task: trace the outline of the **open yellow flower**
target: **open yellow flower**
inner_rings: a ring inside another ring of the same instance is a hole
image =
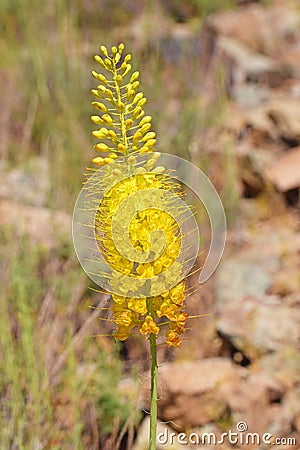
[[[151,333],[155,334],[156,336],[159,332],[159,328],[155,323],[153,319],[150,315],[148,315],[145,320],[141,328],[140,329],[140,333],[143,335],[148,335]]]

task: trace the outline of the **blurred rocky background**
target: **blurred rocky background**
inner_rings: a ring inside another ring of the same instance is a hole
[[[0,277],[1,281],[0,302],[0,449],[56,450],[146,450],[148,435],[148,348],[141,339],[131,339],[119,346],[110,336],[112,328],[104,313],[94,308],[109,307],[109,299],[96,291],[77,263],[71,240],[71,213],[83,180],[84,167],[89,166],[92,155],[90,91],[94,86],[90,72],[95,67],[92,57],[100,44],[111,45],[123,41],[140,71],[143,90],[148,98],[147,110],[153,117],[158,136],[157,150],[179,155],[190,160],[204,171],[214,183],[223,201],[228,222],[228,239],[224,257],[214,276],[187,301],[189,314],[206,316],[190,320],[183,344],[179,350],[159,348],[160,382],[159,418],[171,432],[213,432],[217,435],[236,428],[237,421],[246,421],[249,432],[270,433],[276,438],[294,438],[272,447],[286,450],[300,448],[300,245],[299,199],[300,179],[300,6],[297,0],[242,1],[188,0],[117,1],[113,0],[50,0],[44,3],[37,0],[0,0],[0,80],[1,92],[0,125]],[[244,448],[259,450],[264,447],[252,443]],[[204,447],[225,449],[232,447],[225,441],[224,445]],[[204,241],[208,239],[207,225],[203,225]],[[170,448],[190,448],[175,442]]]

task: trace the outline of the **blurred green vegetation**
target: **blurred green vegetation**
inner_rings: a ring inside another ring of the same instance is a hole
[[[20,242],[14,238],[14,246],[11,239],[9,259],[2,245],[1,256],[6,258],[6,283],[0,299],[0,389],[2,412],[0,419],[0,446],[4,449],[16,448],[30,450],[34,448],[53,449],[81,449],[92,448],[93,442],[87,418],[94,410],[96,425],[104,436],[112,432],[115,420],[121,428],[132,413],[136,399],[120,392],[118,386],[122,377],[122,367],[118,357],[118,348],[115,343],[104,348],[102,338],[91,338],[90,333],[97,330],[94,325],[88,331],[87,337],[83,339],[79,346],[75,346],[77,328],[80,324],[75,304],[71,312],[69,303],[72,292],[82,277],[79,266],[69,260],[67,277],[63,274],[55,280],[51,277],[46,281],[41,278],[41,272],[47,270],[47,265],[55,263],[61,265],[62,259],[53,254],[49,257],[42,246],[37,246],[25,239]],[[65,353],[66,357],[56,373],[52,373],[53,366],[61,354]],[[1,235],[1,243],[7,242],[10,231],[4,228]],[[86,313],[88,301],[79,307],[79,312]],[[49,295],[53,295],[53,302],[45,309]],[[70,291],[66,297],[66,286],[61,283],[63,277]],[[83,278],[83,289],[87,283]]]
[[[48,2],[37,0],[0,0],[0,31],[4,38],[0,42],[0,77],[2,102],[0,116],[1,142],[1,160],[6,170],[17,168],[29,170],[34,159],[39,158],[47,163],[47,191],[43,207],[62,210],[71,213],[83,179],[84,167],[89,165],[93,152],[89,116],[92,112],[90,89],[95,86],[90,73],[95,66],[92,55],[97,52],[99,44],[112,45],[124,40],[128,51],[134,52],[134,64],[140,69],[142,88],[149,102],[145,109],[152,115],[159,142],[158,149],[190,158],[192,149],[196,149],[194,162],[207,169],[208,175],[212,175],[203,137],[209,127],[218,123],[227,102],[221,82],[213,102],[208,103],[202,81],[199,35],[204,17],[213,11],[235,6],[235,1],[198,0],[180,1],[124,1],[52,0]],[[75,259],[70,236],[55,236],[58,244],[55,250],[33,242],[25,235],[21,237],[4,227],[1,236],[1,276],[2,288],[0,300],[0,402],[2,407],[0,445],[4,449],[95,449],[116,426],[118,431],[131,416],[132,400],[119,392],[118,385],[122,377],[122,369],[116,344],[104,344],[103,338],[88,338],[75,345],[74,338],[86,322],[90,312],[87,305],[95,303],[95,298],[86,292],[88,283]],[[231,153],[229,147],[223,151],[230,183],[223,191],[232,213],[237,202]],[[169,31],[180,23],[185,25],[188,38],[182,41]],[[83,286],[84,300],[70,305],[79,281]],[[53,379],[51,367],[63,353],[67,356]],[[98,324],[93,323],[87,335],[99,332]],[[47,307],[48,296],[53,297]]]
[[[157,128],[160,150],[168,151],[188,157],[190,144],[201,139],[201,133],[208,125],[209,117],[216,118],[215,105],[204,106],[201,89],[201,64],[199,43],[196,36],[207,13],[220,7],[220,2],[201,0],[191,0],[185,3],[174,1],[163,2],[155,1],[142,1],[137,5],[129,0],[124,2],[108,1],[99,2],[55,0],[47,3],[25,0],[1,1],[1,31],[5,38],[0,45],[2,83],[4,87],[2,120],[9,127],[5,131],[9,138],[3,141],[2,154],[11,166],[22,165],[35,154],[46,159],[49,165],[50,184],[46,205],[71,211],[83,178],[83,167],[88,164],[93,153],[89,116],[92,112],[90,105],[90,90],[94,85],[90,73],[95,64],[91,56],[97,52],[99,43],[110,45],[124,39],[128,51],[134,52],[134,64],[142,70],[141,83],[149,102],[147,108],[154,117],[154,124]],[[144,18],[153,13],[163,28],[172,15],[174,21],[183,15],[188,23],[192,15],[194,20],[186,26],[192,36],[184,42],[168,36],[168,28],[158,37],[153,34],[155,25]],[[233,6],[235,1],[222,2],[221,8]]]

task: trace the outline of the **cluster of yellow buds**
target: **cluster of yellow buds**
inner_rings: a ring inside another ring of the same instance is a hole
[[[93,131],[93,136],[101,141],[94,146],[95,150],[108,154],[104,157],[97,157],[92,160],[98,165],[103,165],[111,162],[121,155],[127,155],[131,152],[146,153],[153,150],[156,141],[155,136],[155,132],[151,131],[151,116],[145,116],[143,108],[147,101],[142,92],[138,92],[139,84],[139,71],[132,72],[132,67],[130,63],[131,58],[131,54],[123,55],[124,45],[122,43],[117,47],[113,46],[110,55],[104,46],[100,47],[103,57],[96,54],[94,58],[108,74],[107,76],[95,71],[92,72],[93,77],[100,82],[96,89],[92,89],[92,94],[98,99],[92,103],[93,107],[99,112],[99,115],[94,115],[90,118],[95,124],[101,127],[97,130]]]
[[[182,276],[182,266],[178,260],[182,247],[182,237],[178,222],[181,212],[173,199],[163,198],[163,192],[171,192],[179,197],[183,194],[179,186],[165,173],[166,167],[157,164],[161,154],[153,150],[156,143],[155,134],[151,129],[151,116],[145,116],[143,108],[147,100],[143,93],[139,91],[139,71],[132,71],[130,54],[124,55],[124,45],[113,46],[109,52],[106,47],[100,46],[102,56],[96,55],[95,60],[101,65],[103,74],[93,71],[93,75],[100,83],[92,92],[98,100],[91,103],[100,114],[91,116],[91,120],[101,127],[91,134],[100,141],[93,148],[105,155],[94,158],[93,162],[102,168],[101,189],[106,192],[96,209],[95,224],[97,244],[106,261],[113,270],[108,276],[113,302],[112,313],[114,322],[117,326],[115,337],[121,341],[134,334],[134,328],[138,329],[141,335],[165,336],[165,341],[168,346],[179,346],[188,315],[184,310],[184,302],[186,295],[186,282]],[[145,293],[138,297],[133,295],[133,286]],[[135,197],[131,205],[127,200],[132,196]],[[136,203],[140,205],[138,212],[134,210]],[[156,229],[161,232],[155,235]],[[100,188],[95,186],[94,191]]]

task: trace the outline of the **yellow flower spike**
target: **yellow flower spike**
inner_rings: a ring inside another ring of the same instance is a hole
[[[136,263],[126,260],[117,250],[111,234],[112,220],[119,204],[129,195],[139,190],[153,187],[167,189],[161,175],[167,169],[162,166],[154,167],[160,156],[160,152],[153,152],[156,141],[156,133],[151,130],[152,117],[145,114],[143,107],[147,100],[142,92],[137,92],[139,85],[139,71],[132,72],[127,83],[125,77],[131,70],[131,55],[125,55],[123,63],[119,65],[120,56],[124,50],[124,44],[112,47],[110,57],[106,48],[100,48],[106,59],[96,56],[95,60],[108,72],[104,75],[93,70],[93,75],[100,83],[94,95],[101,98],[101,102],[93,102],[93,106],[104,114],[90,118],[96,125],[103,124],[102,128],[93,132],[94,136],[103,141],[94,146],[97,151],[109,153],[105,158],[98,157],[93,159],[94,163],[104,168],[108,176],[121,177],[124,172],[123,166],[116,162],[112,164],[118,157],[115,152],[126,156],[124,163],[135,177],[129,181],[121,180],[116,189],[109,192],[101,210],[96,225],[101,230],[99,243],[109,263],[121,274],[117,277],[112,277],[110,284],[118,289],[122,296],[113,295],[113,318],[118,327],[115,337],[121,340],[128,339],[132,326],[138,326],[141,334],[145,336],[157,335],[160,331],[156,319],[165,315],[170,322],[170,328],[166,337],[168,345],[178,346],[180,342],[180,334],[184,331],[185,315],[182,311],[185,295],[185,282],[159,296],[151,298],[152,310],[150,311],[146,298],[132,298],[128,296],[133,284],[145,282],[144,278],[154,277],[172,266],[180,251],[180,238],[176,235],[177,229],[172,221],[160,212],[142,213],[132,221],[129,231],[132,244],[141,252],[151,250],[150,233],[163,225],[163,231],[167,240],[166,251],[160,256],[154,252],[155,258],[153,263]],[[151,153],[152,157],[141,166],[136,167],[137,160],[131,153]],[[123,279],[123,275],[133,276],[131,284]],[[115,149],[110,148],[107,140],[115,144]],[[124,211],[124,223],[128,211]],[[152,169],[150,178],[146,173]],[[171,280],[173,275],[166,275]]]
[[[141,328],[140,329],[140,333],[143,335],[148,335],[151,333],[155,335],[157,335],[158,334],[160,329],[159,328],[155,323],[153,319],[150,315],[148,315],[145,320]]]

